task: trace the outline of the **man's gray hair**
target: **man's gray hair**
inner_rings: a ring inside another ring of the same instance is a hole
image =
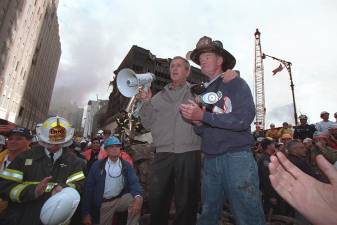
[[[302,144],[303,143],[299,140],[295,139],[290,141],[289,141],[286,146],[286,148],[289,152],[292,151],[294,146],[298,144]]]
[[[188,71],[190,68],[190,64],[186,58],[180,56],[177,56],[173,57],[173,58],[170,63],[171,64],[173,60],[178,59],[183,60],[185,64],[185,67]]]

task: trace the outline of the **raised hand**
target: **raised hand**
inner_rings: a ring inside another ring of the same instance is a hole
[[[327,161],[322,155],[318,155],[316,159],[319,167],[328,178],[330,182],[329,184],[323,183],[308,175],[303,172],[288,160],[282,152],[277,152],[277,157],[271,155],[271,162],[269,165],[271,183],[274,188],[280,195],[284,199],[310,221],[314,224],[327,225],[332,225],[337,224],[337,169]]]
[[[238,76],[239,76],[239,73],[237,71],[228,69],[228,70],[221,75],[222,79],[224,83],[228,83],[232,80]]]
[[[88,214],[84,216],[82,220],[82,223],[85,225],[92,225],[92,219],[90,215],[91,214]]]
[[[180,111],[182,115],[184,118],[195,122],[200,121],[202,120],[205,110],[205,109],[200,108],[198,104],[193,101],[189,100],[189,104],[181,104],[180,107]]]
[[[135,199],[134,197],[134,201],[133,203],[129,209],[129,212],[130,216],[135,216],[141,213],[141,210],[143,202],[143,198],[141,197],[136,197]]]
[[[146,91],[145,92],[144,88],[140,88],[139,91],[139,96],[142,101],[149,101],[152,97],[152,92],[150,88]]]
[[[37,198],[43,195],[44,192],[48,185],[48,183],[52,178],[52,176],[47,176],[49,177],[45,177],[42,181],[39,182],[41,183],[38,183],[35,189],[35,197]]]

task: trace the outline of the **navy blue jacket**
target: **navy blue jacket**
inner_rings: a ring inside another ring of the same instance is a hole
[[[221,98],[216,104],[217,110],[210,112],[206,111],[202,120],[203,125],[194,127],[196,132],[202,139],[202,150],[205,154],[206,157],[217,156],[229,151],[235,151],[248,150],[254,142],[251,132],[250,126],[254,119],[255,115],[255,108],[251,91],[247,83],[242,78],[237,77],[228,83],[224,83],[220,77],[207,87],[206,92],[215,92],[220,94]]]
[[[106,159],[96,161],[92,166],[89,172],[89,174],[86,180],[84,193],[82,207],[82,215],[84,216],[88,214],[92,216],[94,224],[99,222],[99,213],[102,202],[105,185],[105,180],[106,176],[105,165],[107,161],[107,157]],[[120,196],[127,193],[131,193],[131,196],[142,195],[143,193],[139,180],[133,168],[126,160],[120,159],[122,163],[122,174],[124,178],[124,188],[120,194]]]

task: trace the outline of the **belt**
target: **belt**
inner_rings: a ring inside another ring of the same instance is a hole
[[[103,197],[102,202],[110,202],[120,197],[121,196],[116,196],[114,197],[113,197],[109,199],[104,198]]]

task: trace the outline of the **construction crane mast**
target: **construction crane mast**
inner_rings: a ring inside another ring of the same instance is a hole
[[[264,71],[263,60],[262,55],[263,55],[261,47],[261,41],[260,36],[261,34],[257,28],[255,34],[255,68],[254,72],[255,84],[255,91],[256,113],[256,117],[255,124],[260,126],[263,130],[265,127],[265,114],[266,110],[265,105],[264,82]]]

